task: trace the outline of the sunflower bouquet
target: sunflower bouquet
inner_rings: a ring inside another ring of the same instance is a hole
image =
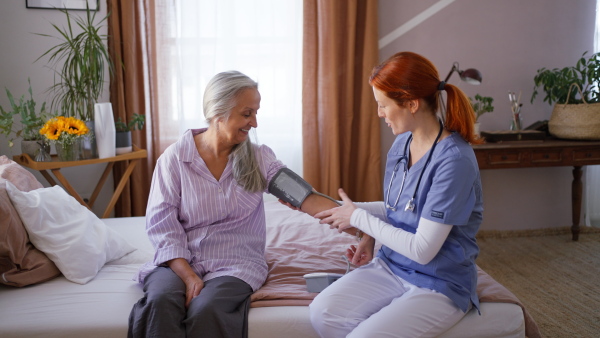
[[[40,129],[40,134],[49,141],[55,144],[58,156],[61,161],[79,160],[81,138],[89,132],[89,129],[83,121],[74,117],[57,116],[47,121],[44,126]]]

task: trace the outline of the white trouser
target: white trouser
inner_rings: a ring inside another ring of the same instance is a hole
[[[447,296],[432,290],[418,287],[396,276],[381,259],[375,258],[372,262],[347,274],[322,291],[309,306],[312,325],[321,337],[333,338],[344,337],[354,337],[358,338],[373,337],[435,337],[446,331],[463,318],[465,314]]]

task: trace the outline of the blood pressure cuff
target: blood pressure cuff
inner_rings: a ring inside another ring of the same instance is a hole
[[[269,183],[268,190],[271,194],[284,201],[289,203],[295,207],[299,208],[305,199],[312,193],[313,189],[311,185],[298,175],[288,168],[281,168],[274,176]]]

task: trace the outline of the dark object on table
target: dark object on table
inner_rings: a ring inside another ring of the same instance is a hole
[[[481,136],[488,142],[495,143],[493,142],[512,141],[526,141],[536,140],[543,141],[547,136],[546,132],[537,130],[522,130],[520,131],[481,131]]]

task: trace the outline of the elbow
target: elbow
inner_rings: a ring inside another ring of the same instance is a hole
[[[423,265],[429,264],[435,257],[437,254],[439,250],[435,250],[428,245],[422,245],[424,244],[420,245],[417,245],[416,249],[414,253],[415,258],[413,260],[417,263]]]

